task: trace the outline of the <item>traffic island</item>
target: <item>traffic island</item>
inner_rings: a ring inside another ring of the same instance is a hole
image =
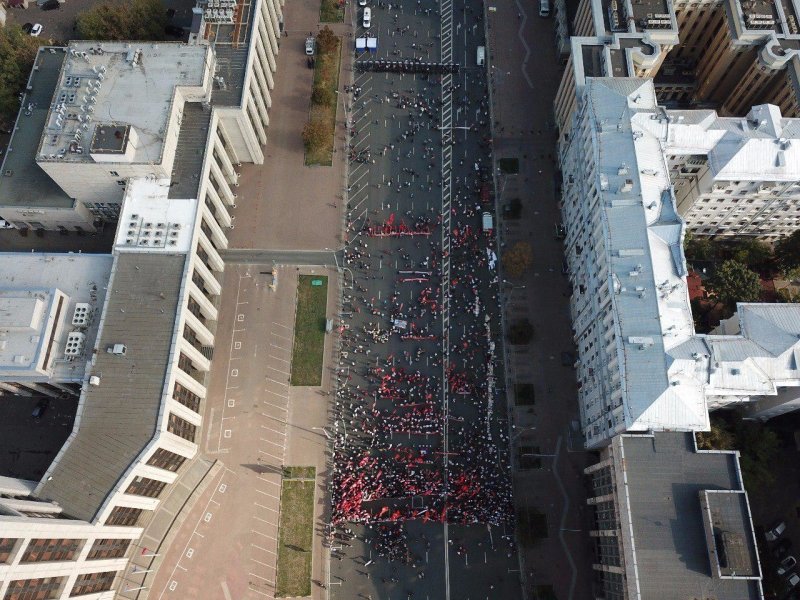
[[[300,275],[298,279],[295,323],[290,382],[292,386],[321,386],[326,325],[328,282],[327,276],[307,275]]]
[[[314,80],[308,121],[305,126],[302,133],[305,150],[305,165],[331,166],[334,147],[338,84],[341,55],[341,39],[335,35],[329,27],[325,26],[316,37],[316,55],[313,60],[314,64]]]
[[[281,493],[281,510],[279,524],[279,538],[277,568],[276,597],[305,597],[311,595],[311,581],[315,480],[315,467],[289,467],[285,470]]]

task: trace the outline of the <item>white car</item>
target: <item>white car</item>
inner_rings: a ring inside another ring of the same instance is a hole
[[[787,556],[781,561],[777,570],[778,575],[782,576],[791,571],[795,567],[797,563],[796,559],[792,556]]]
[[[358,0],[358,5],[364,7],[367,5],[367,0]]]
[[[363,11],[363,15],[362,24],[365,29],[369,29],[371,26],[371,9],[367,6]]]
[[[307,37],[305,41],[305,54],[309,56],[313,56],[315,52],[315,37]]]
[[[30,34],[30,35],[34,37],[38,37],[41,33],[44,27],[40,24],[36,23],[36,25],[35,23],[31,29]]]

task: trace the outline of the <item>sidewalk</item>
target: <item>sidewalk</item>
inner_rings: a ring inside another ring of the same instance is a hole
[[[561,274],[562,246],[554,237],[554,227],[560,220],[556,194],[555,133],[553,127],[552,104],[561,75],[555,48],[554,20],[538,18],[534,4],[497,4],[495,12],[488,12],[489,40],[496,158],[519,158],[519,174],[498,176],[498,208],[517,197],[523,204],[522,219],[500,221],[501,244],[506,248],[521,240],[531,244],[534,262],[526,275],[504,290],[507,322],[527,317],[534,326],[534,341],[528,346],[508,346],[509,371],[513,382],[534,384],[535,405],[514,407],[514,436],[517,447],[523,446],[540,455],[541,468],[516,472],[515,493],[518,510],[532,508],[546,515],[548,535],[522,551],[527,597],[537,598],[533,591],[550,585],[559,600],[591,598],[592,558],[581,469],[590,462],[588,453],[583,452],[573,430],[579,420],[574,370],[561,364],[560,352],[572,350],[567,283]]]
[[[344,204],[340,198],[345,186],[345,115],[341,102],[337,108],[335,142],[332,166],[305,166],[302,132],[308,117],[314,70],[307,68],[304,41],[311,31],[314,35],[326,24],[319,24],[319,0],[299,0],[285,4],[285,37],[281,37],[275,86],[271,93],[270,121],[263,165],[242,165],[234,228],[229,235],[230,248],[289,250],[314,250],[341,247]],[[340,90],[351,74],[348,29],[350,6],[344,23],[329,25],[336,34],[342,36],[342,65],[340,69]]]

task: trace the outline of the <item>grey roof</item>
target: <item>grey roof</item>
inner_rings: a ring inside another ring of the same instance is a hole
[[[211,108],[206,109],[199,103],[185,103],[172,171],[171,186],[168,193],[168,198],[183,199],[193,199],[197,197],[205,150],[207,143],[211,117]]]
[[[662,600],[667,589],[672,600],[711,598],[718,600],[755,600],[761,598],[760,585],[757,580],[720,578],[712,575],[701,504],[701,492],[708,490],[743,490],[737,472],[737,454],[722,452],[695,452],[692,433],[665,433],[648,436],[622,435],[630,512],[642,600]],[[755,544],[747,503],[726,504],[725,520],[736,524],[751,557],[755,561]],[[737,508],[745,513],[734,514]]]
[[[224,78],[224,85],[216,85],[212,93],[212,101],[215,105],[232,106],[239,106],[242,101],[248,56],[248,52],[254,21],[255,0],[242,0],[239,4],[240,17],[237,25],[227,24],[207,24],[211,29],[212,35],[210,39],[216,53],[217,67],[217,76]]]
[[[152,439],[156,430],[168,366],[171,356],[177,311],[184,275],[185,255],[139,253],[122,253],[116,258],[92,374],[101,378],[99,386],[87,386],[82,399],[84,405],[70,439],[59,454],[37,490],[37,496],[57,501],[69,516],[89,521],[93,519],[106,498],[135,459]],[[107,353],[106,347],[122,343],[128,348],[125,357]]]
[[[49,48],[42,48],[38,53],[31,81],[31,88],[24,100],[25,106],[32,105],[29,115],[21,111],[3,163],[0,179],[0,216],[3,205],[12,206],[28,206],[54,208],[71,208],[74,202],[42,169],[35,161],[40,140],[59,78],[60,71],[66,55],[62,47],[51,52]],[[10,171],[11,176],[4,175]]]

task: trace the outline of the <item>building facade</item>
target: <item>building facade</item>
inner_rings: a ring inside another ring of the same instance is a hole
[[[244,162],[263,163],[283,11],[278,0],[253,0],[224,10],[198,5],[189,44],[74,42],[67,48],[44,49],[37,57],[28,97],[40,92],[43,103],[25,101],[4,168],[13,172],[0,179],[0,214],[19,228],[89,230],[101,221],[117,222],[112,256],[71,255],[77,263],[102,260],[107,272],[94,283],[103,290],[92,307],[91,330],[74,359],[84,372],[74,386],[81,398],[72,433],[40,481],[0,478],[0,599],[148,597],[142,573],[129,559],[148,551],[137,542],[174,483],[195,464],[216,330],[223,263],[219,252],[227,247],[227,231],[233,224],[239,166]],[[8,295],[16,312],[15,326],[33,326],[35,309],[20,291]],[[27,185],[42,185],[37,196],[26,193]],[[14,260],[14,255],[0,255],[0,262]],[[163,61],[173,66],[155,72]],[[72,332],[71,321],[61,329]]]

